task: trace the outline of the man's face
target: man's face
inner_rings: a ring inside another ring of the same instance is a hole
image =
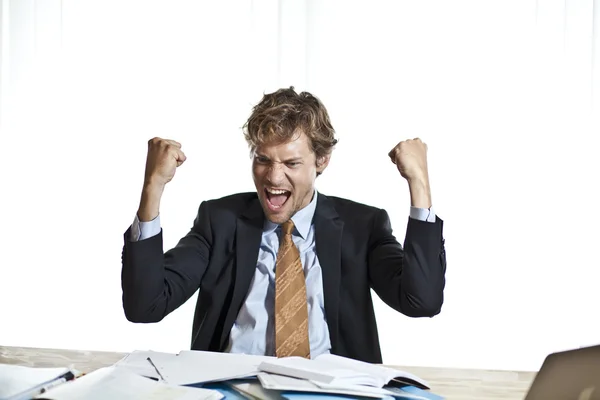
[[[308,139],[304,133],[301,133],[288,142],[279,144],[270,144],[258,147],[255,151],[253,163],[253,177],[257,192],[266,217],[273,223],[282,224],[291,218],[296,212],[310,204],[314,190],[314,183],[318,172],[322,172],[328,164],[328,158],[320,160],[318,168],[316,158],[309,145]]]

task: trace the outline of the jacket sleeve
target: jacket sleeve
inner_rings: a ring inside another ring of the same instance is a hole
[[[379,210],[373,221],[373,225],[369,243],[368,271],[371,287],[383,301],[391,307],[408,316],[415,317],[432,317],[440,313],[443,302],[445,282],[446,258],[443,235],[443,221],[437,217],[434,223],[409,218],[406,232],[404,249],[393,235],[388,213],[384,210]]]
[[[134,322],[157,322],[161,320],[188,300],[199,287],[209,262],[212,244],[212,233],[208,202],[202,202],[192,228],[178,243],[175,247],[163,254],[163,247],[162,228],[159,234],[140,241],[131,241],[130,228],[124,233],[124,245],[122,253],[122,299],[125,315],[128,320]]]

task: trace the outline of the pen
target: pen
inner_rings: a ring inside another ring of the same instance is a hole
[[[71,380],[75,379],[75,375],[70,371],[69,371],[56,379],[42,384],[27,390],[10,398],[10,400],[28,400],[34,397],[44,393],[52,388]]]
[[[42,394],[46,392],[52,388],[57,386],[68,381],[66,378],[61,378],[51,382],[47,385],[46,385],[39,390],[39,394]]]
[[[75,378],[74,374],[70,371],[66,373],[58,379],[55,380],[42,387],[40,390],[40,394],[44,393],[50,389],[61,384],[75,379]]]
[[[147,361],[151,364],[157,373],[159,377],[162,381],[165,381],[164,377],[162,375],[156,366],[153,362],[150,357],[147,357]]]

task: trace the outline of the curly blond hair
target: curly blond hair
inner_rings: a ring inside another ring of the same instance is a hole
[[[320,100],[308,92],[296,93],[293,87],[280,89],[272,93],[264,95],[262,99],[253,109],[251,114],[243,128],[245,138],[250,148],[252,153],[261,145],[275,143],[284,143],[292,139],[298,134],[302,132],[308,137],[311,148],[318,159],[330,155],[334,147],[338,141],[335,137],[335,133],[326,109]]]

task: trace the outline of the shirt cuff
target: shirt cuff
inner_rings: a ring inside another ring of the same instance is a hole
[[[147,222],[141,222],[136,214],[131,228],[130,241],[135,242],[150,238],[160,233],[161,228],[160,221],[160,214],[152,220]]]
[[[410,217],[417,220],[424,221],[432,223],[435,223],[436,219],[436,215],[432,207],[428,209],[424,208],[415,207],[411,206],[410,211]]]

